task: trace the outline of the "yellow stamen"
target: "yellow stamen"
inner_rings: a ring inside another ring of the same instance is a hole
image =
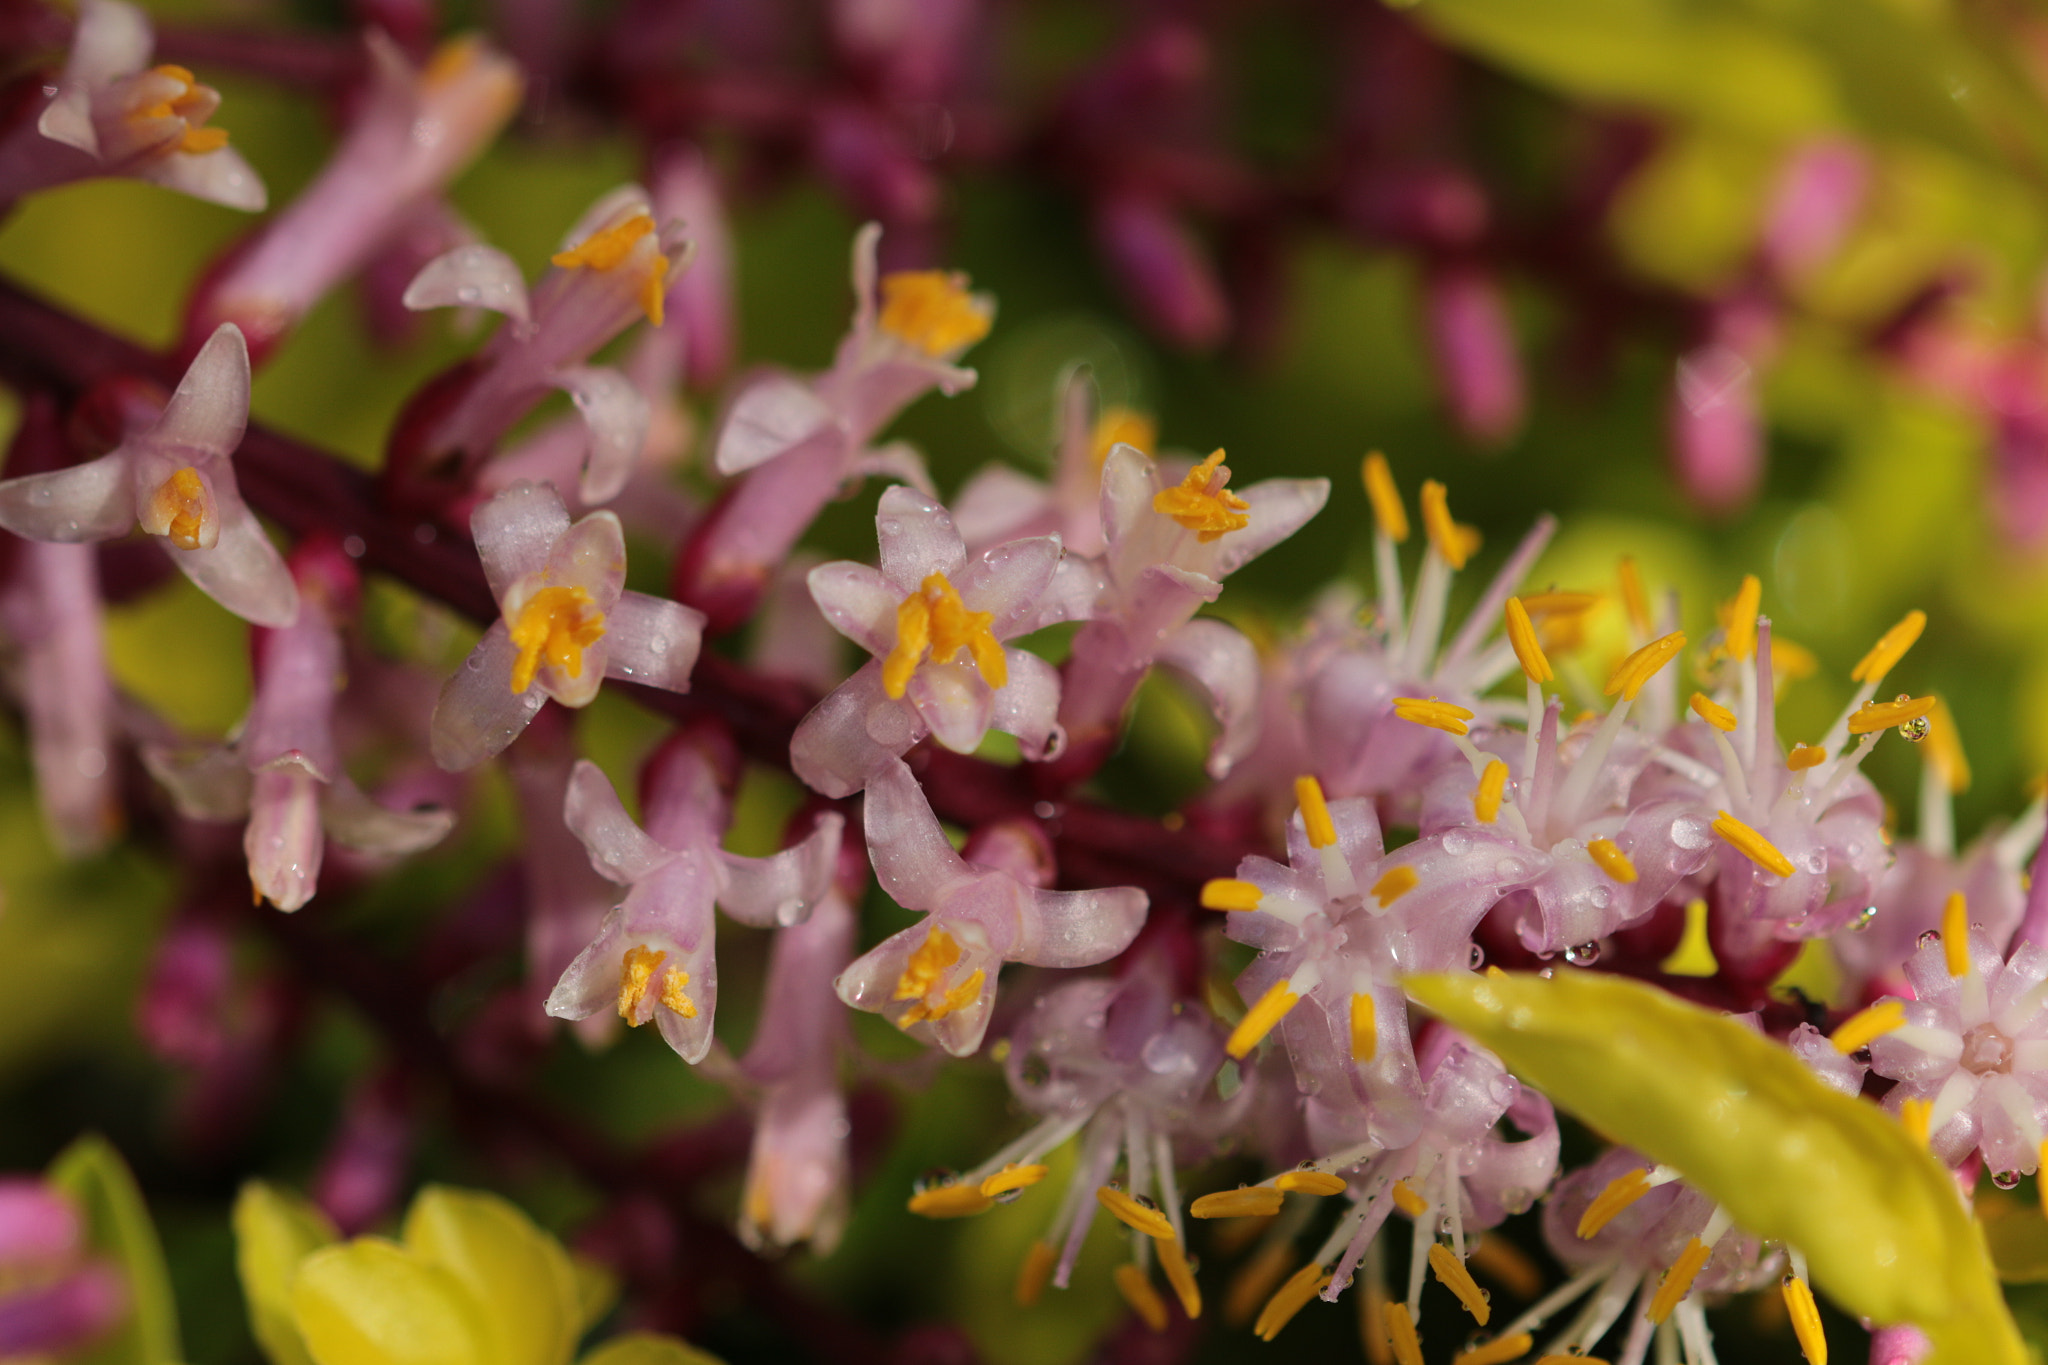
[[[1601,603],[1601,595],[1594,592],[1574,591],[1553,589],[1539,592],[1523,594],[1518,599],[1532,621],[1545,621],[1550,618],[1583,616]]]
[[[1405,1214],[1412,1219],[1421,1217],[1428,1212],[1429,1203],[1404,1179],[1396,1182],[1392,1191],[1393,1202]]]
[[[1038,1239],[1030,1248],[1020,1270],[1014,1291],[1014,1299],[1018,1306],[1027,1308],[1035,1306],[1041,1298],[1057,1260],[1057,1251],[1050,1243]]]
[[[1758,635],[1757,628],[1761,591],[1760,580],[1754,575],[1746,575],[1736,595],[1722,607],[1721,618],[1724,636],[1723,647],[1729,656],[1738,660],[1754,659]]]
[[[1499,1284],[1513,1296],[1524,1299],[1534,1299],[1545,1285],[1544,1273],[1531,1258],[1513,1242],[1494,1231],[1482,1235],[1468,1252],[1467,1265],[1482,1275]]]
[[[606,633],[605,617],[585,588],[569,586],[548,586],[537,590],[508,622],[510,641],[518,651],[510,676],[510,691],[515,694],[523,693],[531,686],[542,659],[571,678],[581,678],[585,651]]]
[[[1273,1181],[1274,1188],[1286,1192],[1297,1192],[1322,1197],[1343,1193],[1347,1187],[1346,1181],[1333,1173],[1309,1170],[1294,1170],[1282,1174]]]
[[[198,155],[217,151],[229,144],[230,136],[227,130],[215,127],[188,127],[179,139],[177,150],[184,153]]]
[[[1299,1001],[1301,997],[1290,990],[1284,979],[1271,986],[1232,1031],[1226,1042],[1226,1052],[1234,1059],[1241,1060],[1278,1025]]]
[[[1132,1262],[1117,1266],[1113,1274],[1113,1280],[1119,1292],[1133,1312],[1155,1333],[1163,1332],[1169,1322],[1165,1304],[1152,1285],[1144,1270]]]
[[[654,974],[666,957],[666,952],[653,950],[643,943],[627,950],[623,959],[617,1005],[619,1015],[630,1023],[638,1024],[634,1017],[648,993]]]
[[[660,1001],[667,1008],[682,1018],[690,1019],[698,1017],[698,1009],[686,992],[686,988],[690,980],[690,974],[678,968],[670,968],[664,977],[664,983]]]
[[[1369,1365],[1395,1365],[1392,1342],[1387,1329],[1385,1311],[1390,1299],[1384,1282],[1378,1276],[1367,1276],[1363,1295],[1359,1295],[1359,1326],[1361,1339]]]
[[[1521,599],[1510,596],[1505,607],[1506,633],[1512,648],[1527,678],[1537,684],[1553,681],[1555,675],[1539,643],[1528,611]]]
[[[1628,620],[1636,635],[1647,636],[1652,628],[1649,605],[1635,561],[1632,557],[1625,556],[1620,559],[1618,567],[1621,595]]]
[[[1157,1249],[1162,1268],[1187,1318],[1194,1319],[1200,1316],[1202,1305],[1200,1290],[1181,1244],[1177,1239],[1158,1243]]]
[[[145,524],[165,526],[161,534],[178,548],[188,550],[200,548],[211,507],[205,483],[194,468],[184,467],[177,470],[156,489],[151,498],[151,516]]]
[[[164,77],[180,83],[189,88],[196,83],[196,78],[190,70],[178,65],[165,63],[152,68],[152,74]]]
[[[897,609],[897,642],[883,662],[882,677],[885,693],[894,700],[902,698],[914,673],[927,657],[936,664],[951,664],[963,649],[968,652],[981,677],[993,689],[1007,684],[1007,660],[1002,646],[992,633],[993,613],[970,611],[944,573],[932,573],[925,578],[917,591],[905,597]]]
[[[1298,806],[1303,817],[1306,835],[1312,847],[1318,849],[1334,846],[1337,840],[1333,821],[1320,784],[1313,776],[1302,776],[1295,779],[1294,788]]]
[[[921,999],[932,992],[950,969],[961,959],[960,946],[944,928],[935,925],[928,932],[923,942],[910,956],[894,990],[892,999],[898,1001]]]
[[[1867,703],[1851,715],[1847,723],[1850,734],[1861,735],[1899,726],[1928,715],[1934,708],[1936,700],[1932,695],[1899,701]]]
[[[1537,1358],[1531,1365],[1609,1365],[1604,1359],[1575,1353],[1549,1354]]]
[[[1683,632],[1673,632],[1634,651],[1617,666],[1605,686],[1604,693],[1609,696],[1619,694],[1627,700],[1633,701],[1652,676],[1681,651],[1687,642]]]
[[[1711,831],[1762,868],[1781,877],[1790,877],[1796,871],[1789,859],[1758,832],[1725,811],[1721,811],[1710,825]]]
[[[1967,790],[1971,781],[1971,769],[1961,744],[1959,731],[1952,713],[1945,703],[1937,698],[1935,707],[1928,714],[1929,728],[1923,748],[1928,762],[1948,792],[1957,794]]]
[[[664,325],[666,288],[669,276],[669,264],[666,257],[657,252],[650,262],[641,283],[640,306],[651,325],[658,328]]]
[[[1453,521],[1448,508],[1446,488],[1440,481],[1429,480],[1422,485],[1420,496],[1423,523],[1431,548],[1454,570],[1462,570],[1470,554],[1476,547],[1476,535],[1470,528],[1462,527]]]
[[[1211,1193],[1196,1199],[1190,1209],[1192,1216],[1205,1219],[1225,1218],[1268,1217],[1278,1213],[1284,1202],[1283,1193],[1271,1185],[1258,1185]]]
[[[1802,742],[1795,744],[1786,759],[1788,770],[1796,772],[1807,770],[1825,761],[1828,756],[1827,750],[1820,746],[1808,745]]]
[[[1150,415],[1122,406],[1113,405],[1105,408],[1097,418],[1091,437],[1092,464],[1099,470],[1104,463],[1110,450],[1117,444],[1127,444],[1142,452],[1151,453],[1158,442],[1156,421]]]
[[[992,311],[987,303],[970,293],[966,275],[958,272],[927,270],[894,272],[883,276],[880,282],[881,308],[878,323],[881,330],[934,358],[952,354],[982,339],[992,327]]]
[[[1254,1325],[1254,1333],[1263,1340],[1270,1342],[1298,1312],[1328,1284],[1331,1277],[1317,1262],[1310,1262],[1288,1279],[1266,1304]]]
[[[578,243],[551,256],[551,264],[564,269],[589,268],[602,271],[614,269],[626,259],[640,240],[655,232],[655,221],[649,213],[641,212],[611,226],[598,230]]]
[[[1878,684],[1920,637],[1926,623],[1925,613],[1915,608],[1883,635],[1851,672],[1852,682]]]
[[[1365,457],[1362,472],[1363,484],[1373,511],[1378,531],[1395,543],[1405,543],[1411,531],[1405,508],[1384,455],[1376,451]]]
[[[1775,688],[1780,691],[1788,684],[1814,676],[1819,670],[1819,661],[1812,651],[1790,640],[1773,634],[1771,656]]]
[[[1198,540],[1206,544],[1249,525],[1248,502],[1227,489],[1231,471],[1222,463],[1226,453],[1220,448],[1188,472],[1181,485],[1155,493],[1152,506],[1155,512],[1173,519],[1186,529],[1196,531]]]
[[[942,1019],[974,1003],[979,996],[987,975],[983,969],[976,969],[969,977],[934,1000],[928,996],[920,1003],[913,1006],[897,1019],[898,1027],[906,1030],[917,1023]]]
[[[1685,1248],[1667,1272],[1654,1297],[1647,1315],[1652,1323],[1661,1325],[1689,1292],[1695,1278],[1711,1254],[1710,1248],[1698,1238],[1689,1239]]]
[[[1532,1348],[1534,1338],[1530,1333],[1522,1332],[1486,1343],[1455,1356],[1452,1365],[1503,1365],[1507,1362],[1518,1360]]]
[[[1096,1196],[1100,1205],[1130,1228],[1158,1240],[1170,1240],[1175,1236],[1171,1223],[1160,1210],[1140,1201],[1125,1191],[1114,1186],[1106,1185],[1097,1188]]]
[[[1968,937],[1967,901],[1963,891],[1954,891],[1948,895],[1944,908],[1941,934],[1946,966],[1951,977],[1961,977],[1969,971],[1971,965]]]
[[[1452,1291],[1479,1325],[1484,1326],[1489,1322],[1491,1311],[1488,1297],[1473,1279],[1463,1263],[1448,1246],[1438,1242],[1431,1245],[1428,1255],[1429,1266],[1439,1280]]]
[[[1785,1279],[1782,1286],[1783,1299],[1792,1323],[1795,1336],[1809,1365],[1827,1365],[1828,1355],[1826,1338],[1812,1291],[1802,1278],[1792,1276]]]
[[[1873,1041],[1902,1027],[1906,1023],[1904,1003],[1897,999],[1887,999],[1872,1005],[1846,1019],[1830,1036],[1833,1045],[1840,1054],[1849,1055],[1867,1046]]]
[[[1233,1326],[1241,1326],[1255,1315],[1287,1274],[1292,1255],[1288,1242],[1278,1241],[1263,1245],[1235,1274],[1227,1288],[1223,1311],[1225,1320]]]
[[[1415,1323],[1404,1303],[1394,1302],[1385,1305],[1384,1322],[1398,1365],[1423,1365],[1420,1342]]]
[[[2044,1217],[2048,1217],[2048,1177],[2037,1178],[2037,1195],[2041,1203]],[[2048,1140],[2044,1140],[2040,1146],[2038,1171],[2048,1171]]]
[[[1709,724],[1723,732],[1733,732],[1737,727],[1737,718],[1731,710],[1718,704],[1700,692],[1694,692],[1689,703],[1691,710]]]
[[[1647,1168],[1634,1168],[1610,1181],[1582,1212],[1576,1228],[1577,1237],[1585,1241],[1597,1236],[1608,1223],[1650,1190],[1647,1180],[1650,1173]]]
[[[911,1213],[931,1219],[947,1219],[977,1215],[994,1206],[994,1200],[972,1184],[956,1183],[937,1186],[913,1194],[906,1205]]]
[[[1247,881],[1229,878],[1217,878],[1205,883],[1200,894],[1200,903],[1204,908],[1219,911],[1251,912],[1257,910],[1264,895],[1257,886]]]
[[[1594,838],[1587,843],[1587,851],[1592,860],[1612,879],[1621,884],[1633,884],[1637,879],[1637,873],[1630,858],[1611,840],[1604,838]]]
[[[1015,1190],[1021,1190],[1031,1187],[1046,1178],[1050,1168],[1043,1164],[1018,1165],[1013,1163],[984,1179],[979,1187],[981,1193],[993,1197]]]
[[[1476,785],[1473,802],[1475,816],[1482,823],[1491,824],[1498,818],[1508,778],[1508,767],[1503,761],[1496,759],[1488,763]]]
[[[1394,715],[1399,719],[1441,730],[1454,735],[1462,736],[1468,733],[1468,722],[1474,718],[1474,712],[1466,708],[1434,698],[1420,698],[1400,697],[1393,700]]]
[[[1388,870],[1376,882],[1370,892],[1377,900],[1383,910],[1419,884],[1419,877],[1412,867],[1400,866]]]
[[[1350,1046],[1352,1060],[1361,1063],[1370,1062],[1377,1053],[1376,1003],[1370,994],[1359,992],[1352,995],[1349,1018]]]
[[[1903,1128],[1917,1144],[1924,1147],[1929,1142],[1932,1099],[1909,1098],[1902,1101],[1898,1117]]]

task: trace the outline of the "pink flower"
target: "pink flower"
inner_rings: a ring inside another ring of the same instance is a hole
[[[120,1324],[131,1311],[127,1286],[116,1266],[88,1252],[88,1224],[72,1201],[43,1180],[19,1176],[0,1177],[0,1359],[59,1358],[82,1350]]]
[[[0,588],[0,624],[21,655],[18,688],[28,730],[36,793],[46,826],[58,848],[70,857],[96,852],[115,836],[122,822],[114,746],[114,693],[106,671],[103,619],[96,551],[87,545],[29,542],[20,548],[7,581]]]

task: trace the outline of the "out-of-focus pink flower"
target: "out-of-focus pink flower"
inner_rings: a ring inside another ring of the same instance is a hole
[[[0,1177],[0,1359],[53,1358],[79,1350],[118,1325],[130,1310],[126,1284],[114,1266],[88,1254],[85,1223],[74,1203],[45,1182],[27,1177]]]
[[[1678,358],[1667,412],[1671,456],[1680,486],[1695,502],[1712,512],[1728,512],[1747,503],[1762,480],[1764,441],[1751,362],[1739,350],[1712,339]]]
[[[1169,206],[1146,194],[1116,193],[1095,205],[1093,236],[1112,280],[1152,329],[1172,345],[1191,350],[1207,349],[1221,342],[1230,326],[1229,305],[1206,248]]]
[[[1526,397],[1521,361],[1507,305],[1497,280],[1475,264],[1462,262],[1437,266],[1426,273],[1423,284],[1426,332],[1447,407],[1455,424],[1469,439],[1491,447],[1507,442],[1519,431],[1525,415]]]
[[[1834,255],[1862,209],[1871,176],[1870,156],[1859,146],[1845,139],[1822,137],[1793,150],[1781,170],[1765,217],[1759,248],[1764,263],[1779,276],[1795,280],[1821,267]]]
[[[1085,371],[1070,377],[1063,397],[1059,440],[1052,483],[1043,483],[1004,465],[992,463],[968,479],[953,503],[953,517],[970,551],[979,552],[1007,540],[1056,533],[1069,554],[1083,558],[1099,557],[1104,548],[1100,493],[1102,465],[1113,445],[1126,443],[1148,454],[1157,453],[1156,426],[1150,417],[1129,408],[1111,406],[1097,413],[1093,382]]]

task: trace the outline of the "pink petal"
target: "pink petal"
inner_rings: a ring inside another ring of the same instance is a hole
[[[1008,669],[1007,685],[993,692],[989,726],[1019,738],[1023,758],[1034,762],[1047,761],[1057,756],[1065,744],[1065,733],[1057,724],[1061,687],[1059,671],[1050,663],[1026,650],[1011,648],[1005,650]]]
[[[137,517],[130,448],[125,446],[105,456],[75,467],[0,482],[0,527],[28,539],[62,544],[113,539],[134,529]]]
[[[148,63],[154,46],[150,22],[139,8],[116,0],[86,0],[79,7],[77,24],[56,97],[41,116],[37,127],[43,135],[97,156],[100,148],[92,120],[92,97],[118,80],[141,71]]]
[[[530,304],[524,275],[518,264],[503,251],[485,244],[470,244],[454,248],[424,265],[407,286],[401,299],[406,307],[415,311],[452,306],[485,308],[510,318],[523,328],[531,326]]]
[[[153,777],[166,788],[180,814],[190,819],[224,822],[242,819],[249,810],[253,778],[237,747],[221,745],[194,750],[179,750],[161,745],[143,745],[140,756]]]
[[[870,858],[882,889],[906,909],[928,909],[945,889],[974,875],[969,867],[953,849],[910,769],[899,760],[887,764],[867,785],[863,816]]]
[[[689,690],[689,680],[699,654],[705,619],[702,613],[669,600],[631,591],[622,593],[607,615],[604,675],[681,693]]]
[[[970,550],[983,550],[1007,539],[1057,530],[1058,519],[1052,491],[1045,483],[1027,476],[1006,465],[990,464],[969,478],[954,499],[953,510],[956,527]]]
[[[835,812],[822,813],[813,832],[797,845],[764,859],[720,852],[727,874],[727,887],[719,894],[718,905],[729,917],[756,927],[784,927],[800,924],[830,887],[838,858],[844,819]]]
[[[1067,968],[1088,966],[1108,960],[1129,946],[1145,922],[1149,898],[1138,888],[1121,887],[1079,892],[1032,891],[1031,909],[1024,917],[1018,942],[1009,959],[1036,966]]]
[[[1201,690],[1219,726],[1205,767],[1212,778],[1220,780],[1257,745],[1260,728],[1259,698],[1260,668],[1256,649],[1242,633],[1223,622],[1207,618],[1190,621],[1167,638],[1156,661],[1179,672]]]
[[[186,372],[161,417],[138,443],[171,456],[183,464],[200,464],[206,457],[225,458],[240,444],[248,417],[251,381],[248,349],[240,329],[226,322],[215,330]]]
[[[539,686],[529,686],[522,694],[510,691],[511,670],[517,654],[503,620],[494,622],[461,668],[444,684],[431,720],[431,750],[436,764],[449,771],[465,770],[504,750],[524,729],[548,698]]]
[[[795,776],[823,795],[838,799],[862,790],[877,771],[883,769],[924,736],[927,729],[908,700],[889,699],[882,688],[879,663],[871,660],[818,704],[800,723],[791,741],[791,766]]]
[[[1048,535],[1001,544],[966,564],[954,582],[969,610],[993,612],[992,631],[998,639],[1007,639],[1038,627],[1041,597],[1050,587],[1064,555],[1058,535]]]
[[[175,150],[137,165],[132,172],[138,178],[195,198],[244,212],[259,213],[268,206],[267,188],[260,176],[236,148],[229,146],[198,154]]]
[[[607,503],[620,493],[641,459],[651,420],[649,400],[618,370],[607,367],[573,366],[556,371],[552,383],[570,393],[588,432],[587,451],[578,492],[586,506]]]
[[[323,823],[328,836],[337,843],[364,854],[398,857],[420,852],[440,842],[455,825],[455,812],[438,806],[396,811],[374,801],[344,775],[327,788],[323,805]]]
[[[608,778],[598,766],[586,759],[576,762],[565,791],[562,819],[583,844],[595,871],[613,882],[631,886],[675,858],[675,854],[643,831],[626,812]]]
[[[806,579],[812,597],[827,623],[880,659],[892,651],[897,641],[897,610],[906,593],[872,567],[848,561],[839,561],[814,568]]]
[[[856,451],[847,464],[848,480],[871,477],[878,477],[900,481],[930,496],[936,496],[936,490],[923,457],[915,447],[904,441],[892,441],[885,444]]]
[[[960,753],[972,754],[985,738],[994,714],[994,693],[973,665],[956,663],[942,664],[927,662],[916,669],[909,682],[906,697],[939,744]]]
[[[320,815],[321,783],[301,765],[287,765],[256,773],[244,841],[250,879],[256,890],[284,912],[294,911],[313,898],[324,853],[324,835]]]
[[[560,497],[551,486],[522,482],[516,483],[477,507],[471,517],[472,534],[492,593],[502,606],[514,582],[524,575],[541,570],[547,562],[551,547],[570,529],[570,519]]]
[[[622,526],[616,515],[606,510],[587,514],[559,537],[549,551],[543,572],[549,584],[581,588],[589,593],[600,611],[613,612],[623,591],[626,558]]]
[[[289,626],[296,618],[299,605],[297,590],[286,564],[233,486],[231,470],[224,464],[214,471],[218,496],[219,539],[211,549],[184,550],[166,543],[166,552],[191,581],[221,606],[252,624],[274,628]]]
[[[1329,479],[1267,479],[1242,490],[1242,495],[1249,504],[1249,526],[1222,538],[1213,577],[1226,576],[1290,536],[1323,508],[1330,494]]]
[[[876,520],[882,573],[904,593],[916,590],[930,574],[959,575],[965,563],[964,545],[943,505],[915,489],[899,485],[886,489],[879,500]]]
[[[596,937],[572,962],[548,996],[543,1009],[549,1016],[572,1020],[581,1020],[614,1005],[618,997],[621,963],[626,946],[624,929],[625,907],[621,905],[613,908],[605,917]]]
[[[718,433],[714,463],[719,473],[729,476],[742,473],[836,428],[837,417],[832,408],[817,397],[810,385],[792,375],[770,370],[747,382],[734,400]]]

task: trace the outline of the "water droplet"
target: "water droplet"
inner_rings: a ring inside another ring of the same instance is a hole
[[[1485,964],[1486,956],[1483,948],[1475,942],[1470,948],[1468,956],[1468,966],[1470,970],[1479,971]]]
[[[1449,856],[1462,856],[1470,850],[1472,843],[1470,834],[1462,829],[1452,829],[1443,834],[1441,841],[1442,850]]]
[[[1133,1201],[1143,1208],[1154,1211],[1158,1211],[1158,1205],[1154,1200],[1146,1195],[1141,1193],[1132,1195]]]
[[[1926,738],[1930,729],[1930,719],[1922,715],[1897,726],[1897,733],[1906,741],[1917,744]]]
[[[957,1173],[949,1168],[938,1167],[929,1169],[918,1176],[913,1182],[913,1192],[920,1193],[954,1183]]]
[[[1121,1181],[1111,1180],[1104,1183],[1105,1187],[1110,1190],[1120,1192],[1124,1189]]]
[[[1696,851],[1706,846],[1711,836],[1708,822],[1693,816],[1683,816],[1674,820],[1670,828],[1670,836],[1675,846],[1690,851]]]
[[[1781,1286],[1788,1288],[1795,1282],[1796,1277],[1792,1274],[1788,1272],[1781,1277]]]
[[[1598,941],[1569,946],[1565,952],[1566,961],[1572,965],[1582,967],[1592,966],[1599,961],[1601,950]]]
[[[466,285],[458,288],[457,295],[458,300],[466,304],[474,304],[480,299],[480,291],[475,285]]]
[[[1555,968],[1546,966],[1538,972],[1539,978],[1547,980],[1554,979],[1555,973]]]
[[[1851,925],[1852,930],[1859,932],[1867,930],[1877,917],[1878,909],[1875,905],[1867,905],[1857,915]]]
[[[1587,893],[1589,902],[1597,909],[1605,910],[1610,905],[1612,898],[1612,892],[1606,885],[1596,884],[1589,889]]]
[[[1991,1178],[1994,1185],[2001,1190],[2010,1190],[2018,1186],[2022,1178],[2021,1173],[2016,1170],[2006,1170],[1993,1173]]]
[[[993,1201],[997,1204],[1010,1204],[1021,1198],[1025,1192],[1024,1188],[1020,1187],[1005,1190],[993,1196]]]
[[[29,500],[32,504],[39,506],[47,506],[52,498],[52,490],[46,486],[37,486],[30,491]]]
[[[1311,1159],[1305,1159],[1299,1162],[1296,1169],[1302,1171],[1314,1171],[1317,1167],[1317,1163]]]
[[[1922,932],[1916,940],[1916,948],[1924,949],[1941,942],[1941,935],[1939,931],[1930,929]]]

